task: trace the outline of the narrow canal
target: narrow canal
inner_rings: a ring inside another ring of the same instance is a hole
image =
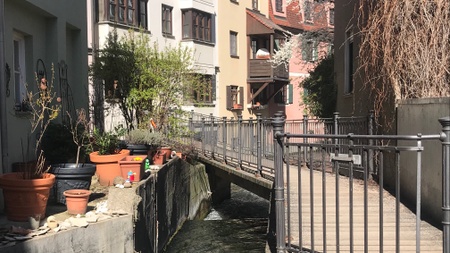
[[[268,221],[269,201],[262,198],[233,184],[231,186],[231,199],[225,201],[218,206],[214,206],[212,210],[204,220],[191,221],[187,221],[173,239],[164,252],[169,253],[237,253],[243,252],[256,253],[261,253],[265,252],[266,237]]]

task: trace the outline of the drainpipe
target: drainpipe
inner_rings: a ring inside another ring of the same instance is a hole
[[[6,106],[6,95],[5,72],[5,61],[4,38],[4,29],[5,25],[4,12],[5,14],[4,7],[4,0],[0,0],[0,109],[0,129],[1,133],[0,140],[1,144],[0,146],[1,158],[1,163],[3,170],[0,172],[5,173],[5,168],[7,168],[7,159],[8,155],[7,148],[7,128],[6,121],[7,123]]]

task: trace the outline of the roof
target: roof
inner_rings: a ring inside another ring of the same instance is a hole
[[[286,7],[286,17],[282,17],[275,15],[270,1],[269,6],[269,18],[276,24],[280,26],[284,27],[288,30],[297,30],[297,32],[302,31],[310,31],[317,30],[317,25],[313,24],[308,24],[303,22],[303,17],[301,13],[298,1],[294,1]]]
[[[264,26],[265,30],[266,30],[271,33],[280,32],[284,33],[288,31],[281,27],[265,16],[260,13],[260,12],[248,9],[247,10],[247,19],[251,19],[255,21],[257,21],[252,23],[257,23],[263,26]],[[252,33],[251,29],[246,29],[248,30],[248,34],[252,34]]]

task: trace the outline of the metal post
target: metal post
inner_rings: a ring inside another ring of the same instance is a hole
[[[201,139],[201,143],[202,153],[205,154],[205,117],[202,117],[201,120],[202,124],[201,129],[202,127],[202,135],[201,133],[202,138]]]
[[[339,112],[334,112],[333,117],[334,126],[333,127],[333,133],[334,135],[338,135],[339,133],[338,126]],[[338,139],[336,138],[334,138],[335,151],[338,144]],[[336,166],[333,166],[332,168],[332,172],[335,172]],[[337,153],[336,155],[338,155]]]
[[[303,118],[303,134],[307,134],[308,130],[308,115],[304,115]],[[303,167],[306,168],[307,166],[307,147],[305,144],[303,147]],[[303,138],[303,142],[306,143],[308,142],[307,138]]]
[[[0,0],[0,85],[0,120],[0,130],[0,151],[1,155],[0,162],[3,168],[3,173],[7,172],[6,170],[8,162],[8,140],[7,117],[7,101],[7,89],[5,81],[5,69],[6,65],[5,58],[6,53],[5,48],[5,7],[4,0]]]
[[[276,253],[285,253],[285,212],[284,208],[285,204],[284,193],[283,161],[283,139],[282,135],[284,131],[284,126],[285,120],[283,117],[283,112],[276,112],[272,121],[274,142],[274,159],[275,181],[274,189],[275,197],[276,226]]]
[[[226,130],[227,125],[226,123],[227,117],[223,117],[223,123],[222,121],[223,127],[223,155],[224,163],[228,162],[227,161],[226,157],[227,141],[227,128]]]
[[[254,156],[255,152],[253,151],[255,150],[254,147],[254,136],[253,121],[253,117],[250,117],[249,120],[249,128],[248,126],[249,132],[249,137],[250,139],[249,148],[252,156]]]
[[[262,152],[261,147],[262,129],[262,117],[261,119],[262,114],[260,113],[258,113],[256,114],[257,118],[257,167],[258,175],[262,176]]]
[[[442,204],[443,216],[442,220],[443,228],[443,253],[450,253],[450,116],[447,117],[441,118],[440,117],[439,121],[442,126],[441,140],[442,144],[442,174],[443,178],[442,183]]]
[[[238,115],[238,169],[242,169],[242,115]]]
[[[333,131],[334,130],[333,134],[338,136],[339,132],[338,126],[339,128],[338,122],[339,116],[339,112],[334,112],[334,127]],[[338,140],[336,137],[334,140],[334,144],[338,144]]]
[[[214,118],[213,114],[211,112],[210,116],[211,122],[210,132],[210,136],[211,154],[212,158],[214,158],[215,147],[217,144],[216,139],[217,133],[216,133],[214,125],[215,125]]]
[[[368,174],[373,175],[374,173],[374,158],[373,149],[371,148],[369,148],[368,153]],[[368,120],[368,135],[373,135],[373,130],[374,114],[374,110],[370,110]],[[372,146],[373,144],[373,139],[369,139],[369,146]],[[366,175],[367,179],[369,176],[370,175]]]
[[[190,146],[193,147],[193,141],[194,135],[195,131],[194,133],[193,117],[194,111],[192,110],[189,116],[189,124],[190,140]]]

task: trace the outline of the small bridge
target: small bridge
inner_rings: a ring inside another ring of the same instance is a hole
[[[296,121],[287,121],[278,113],[271,119],[262,119],[259,114],[256,119],[226,119],[192,114],[189,120],[189,128],[196,134],[190,140],[197,150],[201,161],[215,168],[215,172],[242,187],[252,191],[265,198],[270,197],[275,215],[271,222],[272,232],[276,237],[276,252],[443,252],[450,253],[450,117],[439,119],[444,131],[435,135],[394,136],[382,135],[373,135],[373,116],[344,118],[335,113],[334,119],[304,119]],[[442,151],[442,196],[443,204],[442,228],[435,227],[422,219],[422,200],[422,155],[424,142],[434,142]],[[415,185],[415,202],[407,208],[400,200],[402,195],[400,183],[400,157],[416,160],[417,181],[410,183]],[[392,182],[391,192],[386,190],[387,181]]]

